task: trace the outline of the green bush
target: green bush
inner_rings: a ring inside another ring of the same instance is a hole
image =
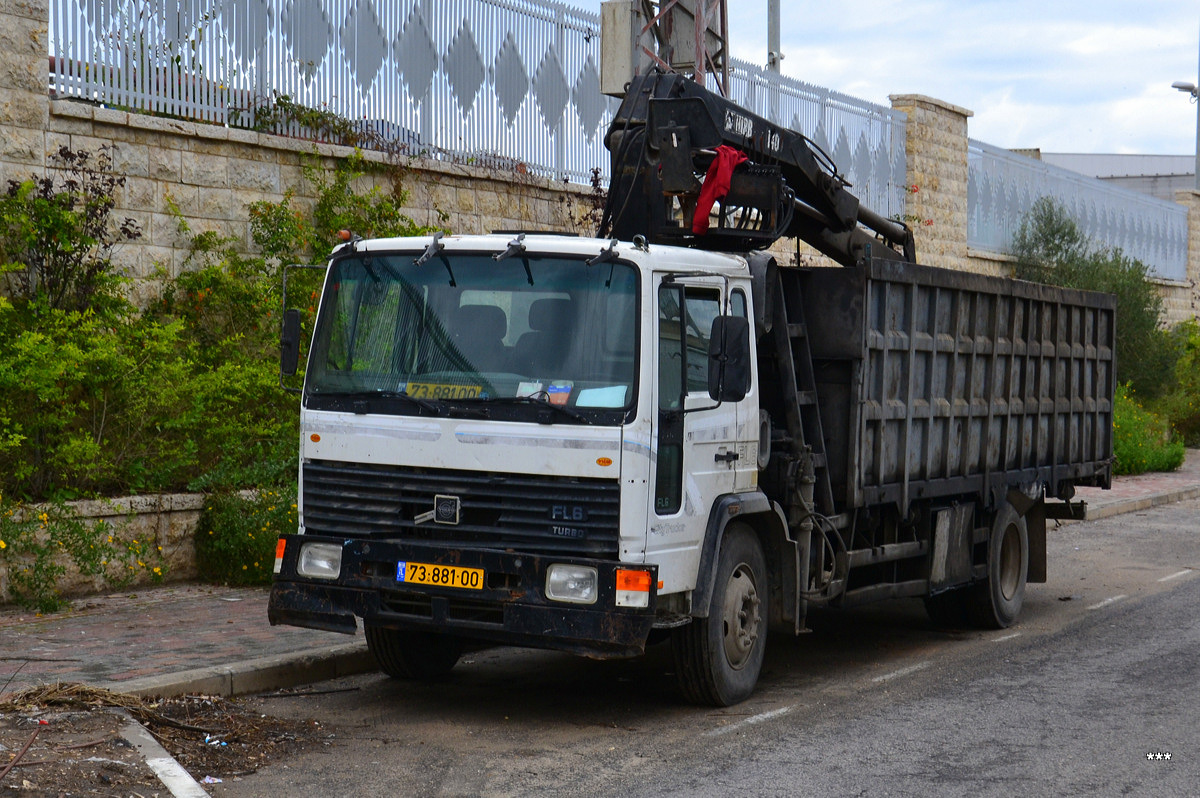
[[[1117,386],[1114,408],[1114,475],[1130,475],[1153,471],[1171,471],[1180,467],[1184,461],[1185,449],[1183,442],[1173,435],[1170,425],[1161,417],[1146,409],[1135,400],[1129,384]]]
[[[294,533],[297,525],[296,489],[294,484],[283,488],[250,493],[222,493],[209,496],[198,523],[195,542],[198,573],[201,580],[230,585],[254,585],[269,584],[272,578],[276,543],[280,534]]]
[[[1187,446],[1200,446],[1200,324],[1193,320],[1178,325],[1171,330],[1171,336],[1176,345],[1175,378],[1170,390],[1164,393],[1153,405],[1156,411],[1167,418]]]
[[[178,356],[180,326],[154,324],[132,317],[102,317],[90,311],[41,308],[34,324],[16,308],[0,310],[0,491],[32,501],[140,491],[176,481],[177,472],[194,459],[187,442],[165,434],[164,427],[186,401],[187,362]]]
[[[428,231],[400,212],[405,201],[400,168],[367,163],[358,153],[327,170],[314,158],[304,168],[316,196],[315,202],[258,202],[247,209],[252,236],[260,255],[246,255],[242,240],[209,232],[191,235],[188,261],[179,277],[164,280],[160,297],[143,311],[124,297],[125,281],[111,264],[116,247],[141,235],[133,221],[114,218],[115,195],[125,178],[112,173],[109,157],[62,149],[47,174],[11,184],[0,205],[0,495],[23,503],[187,489],[215,493],[204,548],[210,573],[224,562],[238,572],[219,575],[220,581],[269,580],[276,532],[285,524],[292,501],[239,505],[235,491],[254,487],[272,499],[283,483],[294,497],[298,427],[297,398],[280,387],[278,371],[282,265],[324,259],[342,227],[364,236],[418,234]],[[44,527],[16,510],[0,528],[0,557],[19,568],[10,577],[12,593],[45,608],[55,603],[55,582],[70,560],[82,573],[120,579],[146,561],[101,527],[98,538],[57,509]],[[299,304],[310,327],[320,293],[320,269],[290,274],[291,304]],[[377,171],[392,180],[386,192],[364,178]],[[186,219],[175,213],[180,232],[190,233]],[[238,523],[245,527],[237,534],[223,531]]]
[[[112,269],[111,256],[120,244],[142,236],[138,224],[128,217],[118,223],[113,217],[116,190],[125,185],[125,177],[111,172],[112,161],[106,147],[95,154],[73,150],[64,146],[51,157],[51,172],[22,181],[9,181],[8,189],[0,198],[0,262],[6,275],[7,295],[22,304],[58,309],[123,314],[128,304],[119,291],[123,281]]]

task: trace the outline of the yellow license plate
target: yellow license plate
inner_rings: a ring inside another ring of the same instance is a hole
[[[452,399],[475,398],[479,397],[483,386],[475,385],[461,385],[419,382],[408,382],[406,390],[409,396],[422,399]]]
[[[396,581],[407,583],[481,590],[484,583],[484,569],[472,568],[403,561],[398,563]]]

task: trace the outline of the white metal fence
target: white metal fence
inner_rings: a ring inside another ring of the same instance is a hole
[[[1187,211],[1183,206],[1119,187],[1029,158],[971,139],[968,150],[968,245],[981,250],[1001,253],[1007,252],[1025,213],[1038,198],[1045,196],[1054,197],[1075,218],[1084,234],[1143,262],[1160,278],[1181,281],[1186,280],[1188,251]]]
[[[255,126],[255,109],[281,95],[300,105],[330,112],[429,155],[517,163],[581,183],[608,160],[601,137],[616,103],[599,93],[599,18],[551,0],[441,0],[436,3],[413,0],[50,0],[51,87],[54,92],[114,106],[244,127]]]
[[[145,0],[50,0],[51,89],[56,93],[118,107],[244,127],[255,126],[256,108],[282,94],[298,105],[327,110],[377,134],[433,156],[525,166],[536,172],[586,184],[595,166],[607,178],[609,158],[602,139],[618,102],[599,93],[599,17],[551,0]],[[868,206],[886,215],[902,213],[904,173],[903,115],[738,62],[731,77],[733,99],[769,118],[803,132],[828,152]]]

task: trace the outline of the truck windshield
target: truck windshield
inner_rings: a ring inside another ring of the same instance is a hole
[[[637,275],[633,267],[615,262],[587,266],[583,260],[520,254],[497,261],[490,255],[441,253],[416,266],[417,253],[395,254],[364,253],[336,259],[330,265],[306,377],[309,406],[339,406],[338,397],[399,397],[395,412],[417,413],[451,405],[511,406],[518,417],[544,403],[595,415],[589,411],[623,412],[633,406],[636,385]],[[555,421],[573,416],[555,413]]]

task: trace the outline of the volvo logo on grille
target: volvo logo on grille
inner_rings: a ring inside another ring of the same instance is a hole
[[[459,497],[446,495],[435,495],[434,508],[434,519],[435,523],[456,525],[460,523],[461,501]]]
[[[442,495],[434,495],[434,509],[417,515],[412,521],[416,524],[421,524],[432,520],[436,523],[443,524],[456,525],[460,523],[461,505],[461,500],[458,496]]]

